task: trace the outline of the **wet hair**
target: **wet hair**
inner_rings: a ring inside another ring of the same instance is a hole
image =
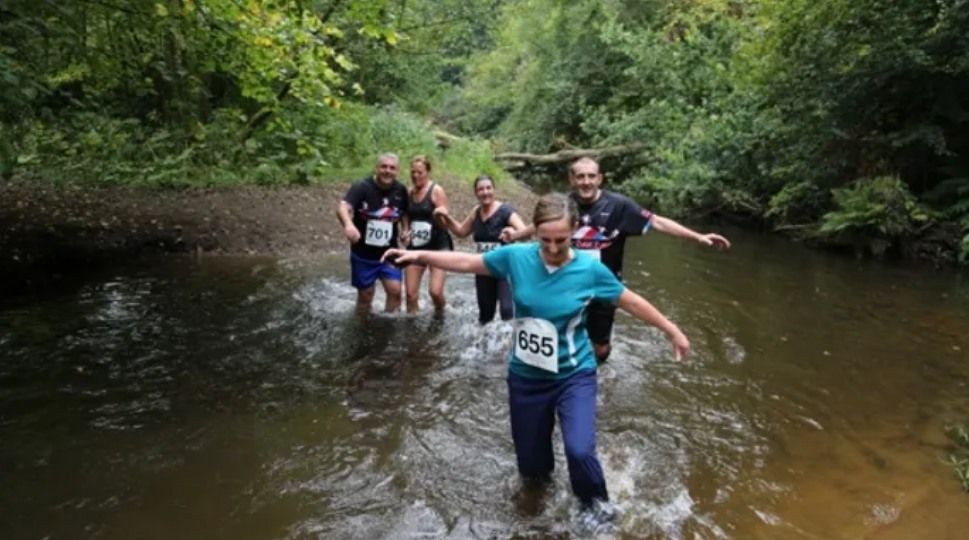
[[[543,223],[560,220],[560,219],[567,218],[571,226],[576,226],[579,221],[578,209],[575,202],[569,197],[560,193],[550,193],[541,197],[536,205],[533,216],[533,223],[536,228]]]
[[[410,164],[412,165],[418,162],[423,163],[427,172],[431,172],[432,168],[431,163],[426,155],[416,155],[411,159]]]
[[[491,182],[494,187],[494,181],[490,175],[484,174],[479,174],[475,179],[473,185],[473,189],[476,191],[480,182],[486,181]]]

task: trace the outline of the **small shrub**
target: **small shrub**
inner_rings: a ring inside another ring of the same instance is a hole
[[[834,240],[839,238],[852,239],[863,239],[872,254],[879,255],[901,238],[913,234],[918,226],[930,219],[927,211],[922,208],[903,182],[897,177],[889,176],[859,179],[847,187],[833,190],[832,195],[836,209],[823,216],[818,235]]]
[[[969,232],[962,238],[959,257],[959,261],[963,263],[969,263]],[[969,231],[969,230],[969,226],[965,226],[965,230]]]
[[[785,186],[769,200],[765,217],[769,218],[781,225],[814,223],[819,215],[828,202],[828,198],[822,189],[812,182],[804,181]]]
[[[955,425],[947,427],[946,432],[949,437],[957,446],[956,450],[949,456],[949,462],[953,467],[955,472],[961,483],[963,489],[969,493],[969,429],[964,425]]]

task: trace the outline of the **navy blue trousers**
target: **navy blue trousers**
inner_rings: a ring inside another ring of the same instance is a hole
[[[597,379],[595,371],[585,369],[563,380],[544,380],[525,378],[509,372],[508,379],[511,425],[519,472],[522,476],[532,479],[547,479],[554,469],[552,437],[556,413],[559,420],[565,451],[572,490],[583,503],[590,504],[594,499],[609,500],[602,468],[596,454],[596,411]]]

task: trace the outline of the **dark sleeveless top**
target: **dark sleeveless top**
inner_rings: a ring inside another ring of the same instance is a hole
[[[475,250],[480,253],[488,251],[501,245],[500,238],[500,231],[507,226],[511,215],[515,212],[514,208],[509,204],[502,202],[498,209],[486,220],[482,220],[481,213],[481,207],[479,206],[475,213],[475,217],[472,224],[473,239],[476,245]]]
[[[424,198],[420,201],[416,201],[410,197],[407,213],[411,223],[411,241],[407,247],[413,249],[440,250],[449,250],[453,249],[453,244],[450,236],[447,231],[436,224],[433,215],[435,207],[432,197],[435,184],[431,182],[426,194]],[[425,222],[431,224],[431,232],[429,241],[422,245],[414,245],[415,237],[414,222]]]

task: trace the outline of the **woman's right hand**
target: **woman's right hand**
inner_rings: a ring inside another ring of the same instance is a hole
[[[389,262],[397,266],[404,266],[411,263],[416,263],[421,253],[420,251],[399,249],[400,248],[392,248],[387,250],[381,258],[381,262]]]
[[[433,218],[435,222],[440,226],[446,228],[450,228],[451,223],[453,219],[450,215],[448,208],[444,206],[437,206],[433,211]]]
[[[451,223],[452,219],[450,215],[447,207],[443,206],[439,206],[434,208],[432,216],[435,223],[439,226],[446,229],[451,227]]]
[[[689,341],[685,334],[677,328],[668,335],[673,345],[674,356],[677,361],[683,360],[688,356],[691,346]]]
[[[512,243],[517,239],[515,234],[516,230],[512,227],[504,227],[500,232],[499,237],[500,241],[504,243]]]

